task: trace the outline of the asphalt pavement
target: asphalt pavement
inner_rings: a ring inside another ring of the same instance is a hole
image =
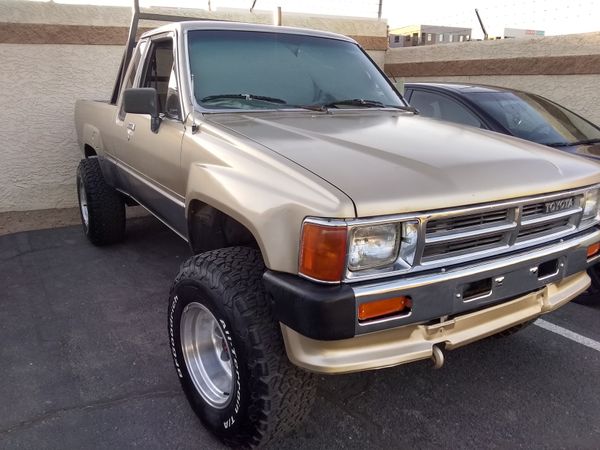
[[[79,226],[0,236],[0,449],[126,449],[199,449],[222,448],[195,418],[181,391],[170,358],[167,335],[166,314],[169,287],[182,261],[191,256],[185,243],[151,217],[128,222],[128,240],[114,247],[96,248],[86,241]],[[322,378],[315,407],[303,428],[272,447],[280,449],[401,448],[600,448],[600,302],[590,305],[569,304],[543,320],[584,338],[583,343],[536,325],[506,339],[488,339],[448,353],[444,368],[434,371],[428,361],[373,372]]]

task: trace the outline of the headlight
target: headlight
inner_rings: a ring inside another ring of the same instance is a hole
[[[398,250],[400,242],[399,223],[385,224],[365,226],[358,226],[352,229],[350,237],[348,252],[348,266],[349,270],[354,271],[384,266],[392,264],[398,258]]]
[[[309,278],[321,281],[332,282],[342,281],[345,275],[349,279],[384,272],[410,269],[414,262],[418,240],[419,220],[412,220],[383,223],[354,223],[340,219],[307,218],[303,224],[299,256],[299,273]]]
[[[600,189],[594,189],[585,192],[582,204],[583,208],[583,214],[582,221],[590,220],[594,220],[598,218],[600,202],[599,199]]]

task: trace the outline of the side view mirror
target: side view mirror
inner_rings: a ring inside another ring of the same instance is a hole
[[[124,90],[123,95],[123,104],[125,113],[140,114],[151,115],[151,130],[155,133],[157,132],[160,124],[159,109],[159,101],[158,94],[155,88],[129,88]]]

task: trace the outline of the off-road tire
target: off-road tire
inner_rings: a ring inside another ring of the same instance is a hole
[[[84,233],[93,244],[99,246],[107,245],[119,242],[125,237],[126,216],[124,199],[120,193],[106,183],[103,177],[98,158],[88,158],[80,161],[77,171],[77,191],[79,202],[79,210]],[[88,224],[84,219],[81,197],[81,185],[85,192],[84,196],[87,200]]]
[[[191,406],[206,427],[228,445],[236,447],[257,447],[277,439],[297,427],[303,420],[310,410],[316,393],[316,377],[292,365],[287,358],[278,322],[273,318],[269,299],[261,280],[265,269],[259,250],[243,247],[231,247],[211,251],[194,256],[182,265],[171,289],[168,314],[168,330],[175,367],[184,391]],[[231,402],[222,409],[217,409],[205,401],[194,385],[187,368],[181,345],[180,324],[183,311],[190,302],[197,302],[207,308],[221,325],[231,350],[234,382]]]
[[[589,268],[587,272],[591,279],[591,284],[589,288],[583,293],[572,301],[581,304],[600,304],[600,263]]]
[[[504,330],[492,336],[495,338],[504,338],[512,335],[526,328],[534,323],[536,319],[532,319]]]

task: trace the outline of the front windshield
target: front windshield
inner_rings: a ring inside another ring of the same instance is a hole
[[[534,94],[503,92],[474,92],[465,95],[489,114],[513,135],[528,140],[547,145],[566,145],[589,140],[600,139],[600,129],[566,109],[556,104]]]
[[[355,44],[346,41],[302,35],[280,33],[221,30],[196,30],[188,33],[188,46],[190,67],[194,80],[194,94],[198,104],[208,109],[277,109],[303,106],[332,104],[336,102],[360,99],[390,107],[406,107],[401,99],[373,64]],[[360,104],[335,106],[338,107],[360,107]]]

